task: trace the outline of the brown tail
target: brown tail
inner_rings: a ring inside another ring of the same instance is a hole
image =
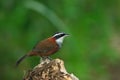
[[[22,60],[23,60],[27,57],[29,56],[27,55],[22,56],[19,60],[18,58],[18,61],[16,62],[16,66],[18,66]]]

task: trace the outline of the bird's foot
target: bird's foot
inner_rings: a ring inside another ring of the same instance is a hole
[[[41,62],[42,63],[46,62],[50,62],[52,59],[52,58],[48,56],[46,57],[41,57],[40,63]]]

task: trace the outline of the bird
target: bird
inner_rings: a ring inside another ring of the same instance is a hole
[[[23,61],[26,57],[33,56],[39,56],[44,59],[49,58],[49,56],[57,52],[62,46],[63,41],[65,37],[69,35],[70,34],[67,34],[63,32],[58,32],[60,33],[57,33],[50,37],[39,42],[34,46],[32,50],[23,56],[19,59],[17,60],[16,65],[17,67],[19,65],[21,61]]]

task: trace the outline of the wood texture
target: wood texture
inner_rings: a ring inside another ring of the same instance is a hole
[[[79,80],[77,77],[72,74],[69,74],[66,70],[64,66],[64,62],[63,61],[59,59],[55,59],[51,61],[49,59],[45,59],[47,60],[43,61],[35,67],[33,67],[35,68],[27,72],[24,78],[24,80]]]

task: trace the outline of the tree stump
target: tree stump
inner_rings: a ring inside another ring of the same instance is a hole
[[[58,59],[51,60],[47,59],[43,61],[31,70],[26,73],[24,79],[25,80],[79,80],[77,77],[72,74],[69,74],[66,70],[64,66],[64,62],[62,60]]]

